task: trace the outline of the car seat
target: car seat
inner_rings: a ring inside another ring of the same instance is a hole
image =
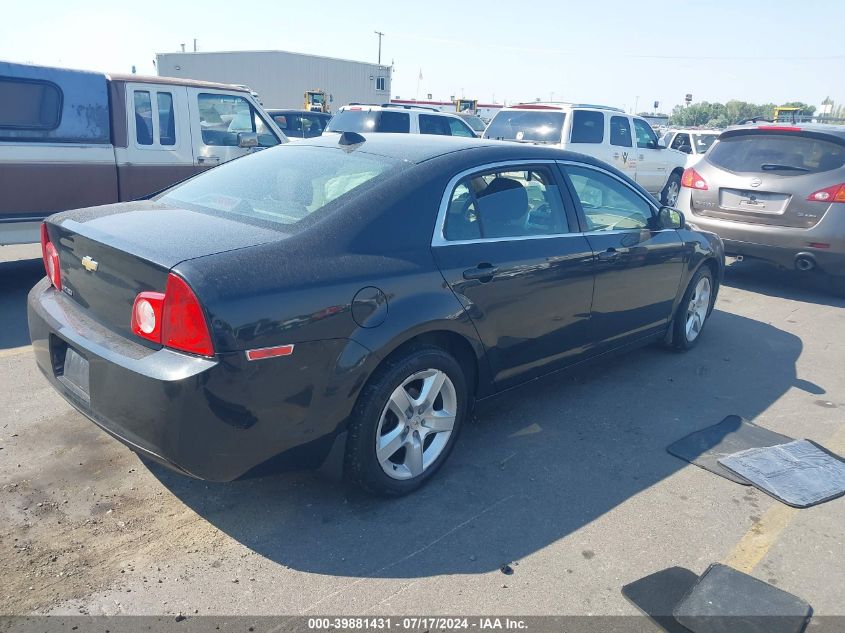
[[[529,211],[529,203],[527,191],[519,182],[513,179],[499,176],[493,179],[478,197],[478,213],[484,238],[520,236],[526,235],[524,221]]]

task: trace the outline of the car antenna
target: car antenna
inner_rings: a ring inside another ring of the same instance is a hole
[[[340,137],[339,144],[347,146],[350,145],[356,145],[365,142],[367,138],[355,132],[344,131]]]

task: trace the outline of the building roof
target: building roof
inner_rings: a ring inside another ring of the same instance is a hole
[[[187,51],[181,51],[162,53],[156,53],[156,57],[172,56],[170,57],[193,56],[218,55],[247,55],[259,53],[260,54],[279,54],[290,55],[350,63],[359,64],[370,66],[376,66],[382,69],[389,69],[393,67],[375,62],[367,62],[334,57],[289,51],[279,50],[238,50],[236,51],[203,51],[199,52]]]

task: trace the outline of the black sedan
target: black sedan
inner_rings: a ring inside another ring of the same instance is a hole
[[[201,479],[228,481],[266,464],[301,468],[336,463],[354,480],[373,492],[395,495],[410,492],[428,479],[445,462],[475,401],[550,372],[658,340],[686,350],[697,343],[714,302],[725,264],[718,236],[688,229],[680,212],[659,206],[647,192],[610,166],[589,157],[545,147],[444,137],[348,133],[268,149],[211,170],[148,200],[63,212],[47,219],[41,236],[47,276],[28,295],[29,325],[38,365],[52,385],[78,410],[137,452]]]

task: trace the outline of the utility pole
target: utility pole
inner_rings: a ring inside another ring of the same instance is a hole
[[[194,38],[193,41],[193,52],[197,52],[197,38]]]
[[[377,34],[379,43],[378,46],[378,64],[381,65],[381,60],[382,42],[382,38],[384,35],[384,33],[379,31],[374,31],[375,34]]]

